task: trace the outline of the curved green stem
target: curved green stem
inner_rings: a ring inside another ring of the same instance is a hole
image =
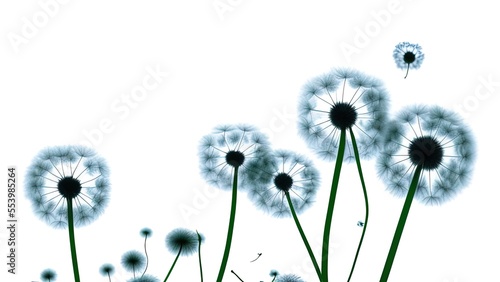
[[[321,280],[321,272],[318,264],[313,253],[309,243],[302,228],[297,216],[294,208],[288,191],[284,193],[286,194],[285,195],[292,215],[298,230],[305,245],[307,250],[315,269],[319,279]]]
[[[182,245],[179,249],[178,254],[177,254],[171,267],[164,280],[164,282],[166,282],[172,271],[182,251]]]
[[[418,165],[415,170],[414,175],[409,188],[403,207],[393,239],[384,267],[380,282],[387,282],[391,269],[398,247],[404,228],[406,220],[408,216],[412,201],[414,197],[418,184],[420,176],[422,170],[422,166]]]
[[[201,244],[202,240],[201,236],[198,232],[196,229],[196,231],[198,239],[198,252],[199,264],[200,272],[201,282],[203,282],[203,272],[202,268],[201,251]]]
[[[362,186],[364,196],[365,206],[365,216],[362,234],[360,239],[354,260],[352,266],[349,276],[348,281],[349,282],[351,278],[354,271],[357,260],[363,241],[368,223],[369,212],[369,208],[367,192],[363,174],[358,150],[357,145],[354,134],[351,127],[349,131],[353,147],[354,154],[357,166],[358,172]]]
[[[145,237],[144,244],[144,248],[146,259],[146,265],[144,270],[141,276],[142,277],[144,276],[147,270],[149,262],[149,258],[148,257],[146,245],[147,235]]]
[[[68,217],[68,225],[69,239],[70,245],[73,270],[75,282],[80,282],[79,271],[77,257],[75,240],[74,227],[74,219],[73,214],[72,199],[68,198],[65,199],[67,199]]]
[[[340,175],[342,165],[344,156],[346,136],[346,129],[342,130],[340,135],[338,152],[336,162],[332,183],[326,217],[325,224],[323,240],[322,253],[322,266],[321,271],[322,277],[321,282],[328,282],[328,267],[329,245],[330,233],[334,207],[336,196]]]
[[[222,281],[227,263],[231,246],[235,217],[236,212],[237,194],[238,169],[237,166],[234,170],[232,189],[232,199],[230,215],[229,223],[228,227],[226,243],[223,257],[219,271],[218,276],[216,282],[222,282]]]

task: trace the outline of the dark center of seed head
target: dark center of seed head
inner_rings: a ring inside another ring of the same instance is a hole
[[[405,53],[403,58],[405,63],[410,64],[414,62],[416,58],[414,53],[410,52],[407,52]]]
[[[428,170],[432,170],[437,168],[441,164],[443,157],[444,151],[442,146],[435,138],[428,136],[424,136],[415,138],[410,144],[408,151],[409,156],[411,161],[414,165],[421,165],[423,169]]]
[[[286,192],[290,190],[293,184],[293,180],[291,176],[286,173],[279,173],[274,179],[274,183],[277,188],[282,191]]]
[[[81,184],[79,180],[72,177],[65,177],[58,181],[58,187],[57,187],[59,192],[63,197],[72,199],[76,197],[80,192],[82,188]]]
[[[244,163],[245,157],[241,152],[231,150],[233,151],[229,151],[226,155],[226,162],[230,165],[236,168],[241,166]]]
[[[337,128],[343,130],[350,128],[354,125],[357,119],[357,113],[354,107],[350,104],[343,102],[339,102],[341,103],[336,103],[331,107],[329,115],[330,120],[333,125]]]

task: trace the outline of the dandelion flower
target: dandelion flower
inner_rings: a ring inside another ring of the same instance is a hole
[[[387,281],[413,199],[416,198],[425,204],[434,205],[441,204],[451,199],[468,184],[472,170],[475,154],[475,145],[471,134],[468,128],[456,114],[438,106],[417,105],[403,109],[388,126],[385,140],[386,146],[379,158],[377,164],[379,176],[388,183],[388,188],[394,195],[406,197],[393,240],[386,261],[380,281]]]
[[[251,186],[252,182],[248,179],[255,179],[254,174],[257,172],[249,168],[255,167],[253,163],[265,158],[269,150],[269,146],[267,138],[254,127],[250,125],[224,125],[216,127],[213,133],[202,138],[199,149],[201,173],[204,177],[211,184],[222,189],[230,189],[232,186],[232,197],[230,215],[225,248],[217,280],[217,282],[222,281],[229,256],[233,233],[236,214],[237,195],[238,189],[244,189]]]
[[[382,145],[383,128],[387,120],[387,112],[389,103],[387,93],[380,80],[368,76],[358,71],[346,69],[334,69],[333,71],[315,78],[305,85],[302,92],[299,107],[300,118],[299,123],[299,132],[309,146],[321,157],[329,161],[336,159],[327,211],[323,239],[322,254],[321,281],[328,282],[329,253],[329,242],[334,208],[341,169],[343,161],[356,160],[365,198],[366,214],[365,222],[367,222],[368,212],[368,204],[367,195],[362,173],[360,158],[368,159],[378,152]],[[363,230],[359,246],[361,246],[367,223]],[[351,138],[346,140],[347,131]]]
[[[35,213],[44,221],[56,228],[68,228],[75,281],[79,282],[79,274],[74,233],[74,226],[82,226],[88,224],[97,218],[103,211],[108,202],[109,186],[109,170],[104,160],[91,149],[81,146],[58,146],[44,149],[35,158],[29,168],[26,177],[26,192],[33,205]]]
[[[270,179],[268,181],[256,186],[249,195],[258,207],[262,207],[268,212],[277,217],[288,216],[292,216],[312,261],[319,278],[321,279],[321,272],[315,258],[310,246],[298,219],[297,214],[301,212],[312,204],[317,190],[319,186],[319,173],[308,159],[293,152],[286,150],[276,150],[270,154],[270,159],[264,162],[260,162],[254,170],[259,170],[265,177],[259,177],[260,182],[264,179]]]
[[[320,157],[331,162],[337,157],[341,131],[352,130],[357,139],[357,144],[362,158],[370,158],[380,149],[383,126],[386,121],[389,104],[388,94],[379,80],[354,70],[336,69],[330,72],[314,78],[305,85],[300,96],[299,109],[299,133],[304,139],[312,150]],[[345,159],[350,161],[355,159],[351,141],[347,140],[347,145],[348,150]]]
[[[249,185],[247,179],[254,172],[248,169],[248,164],[258,159],[266,154],[269,150],[269,143],[266,136],[259,132],[255,127],[248,125],[223,125],[215,128],[212,134],[204,136],[201,141],[199,149],[201,174],[211,184],[219,188],[228,190],[232,188],[234,174],[237,170],[239,181],[238,186],[241,190]]]
[[[319,173],[313,165],[311,161],[304,157],[291,151],[285,150],[277,150],[271,153],[271,160],[264,166],[261,165],[258,169],[265,175],[264,179],[268,179],[268,181],[255,186],[248,195],[255,202],[257,206],[277,217],[288,216],[292,216],[291,211],[286,198],[286,194],[289,194],[295,213],[300,213],[312,204],[318,188],[319,188]]]
[[[272,269],[269,274],[273,279],[271,282],[273,282],[277,279],[276,278],[279,274],[280,273],[276,270]]]
[[[406,74],[404,78],[406,78],[408,74],[410,68],[413,69],[419,69],[424,59],[424,55],[422,52],[422,48],[418,44],[414,44],[407,42],[401,42],[395,46],[393,53],[393,57],[395,61],[398,68],[403,70],[406,69]]]
[[[51,269],[46,269],[41,273],[40,278],[43,282],[52,282],[56,280],[57,275],[55,271]]]
[[[388,125],[384,149],[377,160],[377,168],[379,176],[388,184],[387,189],[394,195],[400,197],[406,196],[416,167],[422,167],[422,173],[419,179],[415,197],[423,203],[430,205],[439,205],[451,199],[468,184],[472,170],[475,153],[475,145],[470,131],[454,112],[449,111],[438,106],[430,106],[418,105],[403,109],[397,116],[395,120]]]
[[[100,267],[99,271],[103,276],[107,276],[110,282],[111,282],[111,276],[114,272],[114,266],[112,264],[106,263],[108,264],[104,264]]]
[[[194,232],[188,229],[178,228],[173,230],[167,235],[165,240],[167,248],[170,252],[176,255],[175,259],[164,281],[166,281],[170,275],[178,259],[181,255],[187,256],[193,254],[198,250],[199,246],[199,236],[197,232]]]
[[[133,250],[125,252],[122,256],[121,262],[123,267],[128,271],[133,273],[135,279],[135,273],[141,270],[145,265],[145,260],[146,262],[145,256],[141,253],[137,251]]]

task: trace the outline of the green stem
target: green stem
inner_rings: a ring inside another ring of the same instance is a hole
[[[70,245],[73,270],[75,282],[80,282],[79,272],[78,265],[76,250],[75,238],[74,229],[72,200],[71,198],[67,198],[68,218],[68,225],[69,239]]]
[[[164,282],[166,282],[172,271],[182,251],[182,245],[179,249],[178,254],[177,254],[173,263],[171,267],[164,280]]]
[[[219,271],[218,276],[216,282],[222,282],[222,281],[227,263],[231,246],[235,217],[236,212],[237,194],[238,169],[237,166],[234,170],[232,189],[232,199],[230,215],[229,223],[228,227],[226,243],[223,257]]]
[[[202,268],[201,251],[201,243],[202,239],[200,234],[199,234],[197,230],[196,231],[198,239],[198,252],[199,264],[200,272],[201,282],[203,282],[203,272]]]
[[[354,260],[352,266],[349,276],[348,281],[349,282],[354,271],[357,260],[363,241],[368,223],[369,212],[369,208],[367,192],[363,174],[358,150],[357,145],[354,134],[352,128],[349,130],[353,147],[354,154],[357,166],[358,172],[362,186],[364,196],[365,206],[365,216],[362,234],[360,239]]]
[[[344,156],[346,135],[346,129],[342,130],[340,135],[338,152],[336,162],[332,183],[326,217],[325,224],[323,240],[322,253],[322,266],[321,271],[322,277],[321,282],[328,282],[328,264],[329,246],[330,232],[332,219],[337,190],[339,182],[340,174]]]
[[[307,250],[315,269],[319,279],[321,280],[321,272],[318,264],[315,258],[309,243],[302,228],[294,208],[288,191],[284,193],[286,194],[285,195],[292,215],[298,230],[305,245]]]
[[[422,170],[422,166],[418,165],[415,170],[413,178],[408,191],[398,223],[388,255],[384,267],[380,282],[387,282],[391,269],[398,247],[409,211],[417,188],[420,176]]]

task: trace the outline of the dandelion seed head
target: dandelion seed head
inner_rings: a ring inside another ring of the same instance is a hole
[[[337,154],[340,135],[341,131],[352,130],[355,134],[359,150],[364,158],[372,158],[380,149],[384,125],[387,121],[387,114],[389,102],[387,92],[380,80],[351,69],[334,69],[330,72],[319,76],[311,80],[316,81],[314,91],[311,91],[311,82],[305,86],[299,100],[299,117],[298,126],[299,134],[318,156],[328,161],[335,160]],[[347,149],[343,159],[349,161],[354,159],[354,154],[351,142],[349,137],[346,144]],[[318,82],[329,81],[328,87]]]
[[[437,106],[416,105],[403,108],[397,115],[395,119],[387,124],[384,140],[384,148],[377,161],[377,168],[378,174],[388,185],[388,190],[397,196],[402,197],[406,196],[414,170],[418,165],[423,169],[419,180],[415,197],[425,204],[430,205],[439,205],[455,197],[469,182],[475,157],[475,145],[471,132],[456,113]]]
[[[180,250],[180,255],[186,255],[184,256],[190,255],[198,251],[198,234],[188,229],[182,228],[178,228],[173,230],[167,235],[165,240],[167,248],[171,253],[177,255]]]
[[[144,255],[140,252],[139,251],[131,250],[132,251],[128,251],[122,255],[121,261],[122,265],[126,270],[130,272],[135,272],[133,273],[140,271],[144,267],[146,263],[146,259]]]
[[[109,172],[106,162],[91,149],[81,146],[56,146],[43,149],[34,159],[27,171],[25,182],[25,190],[28,198],[31,202],[35,213],[41,219],[50,225],[57,228],[67,228],[67,221],[68,201],[72,202],[75,226],[82,226],[90,223],[102,214],[109,201],[109,194],[110,186],[108,178]]]

